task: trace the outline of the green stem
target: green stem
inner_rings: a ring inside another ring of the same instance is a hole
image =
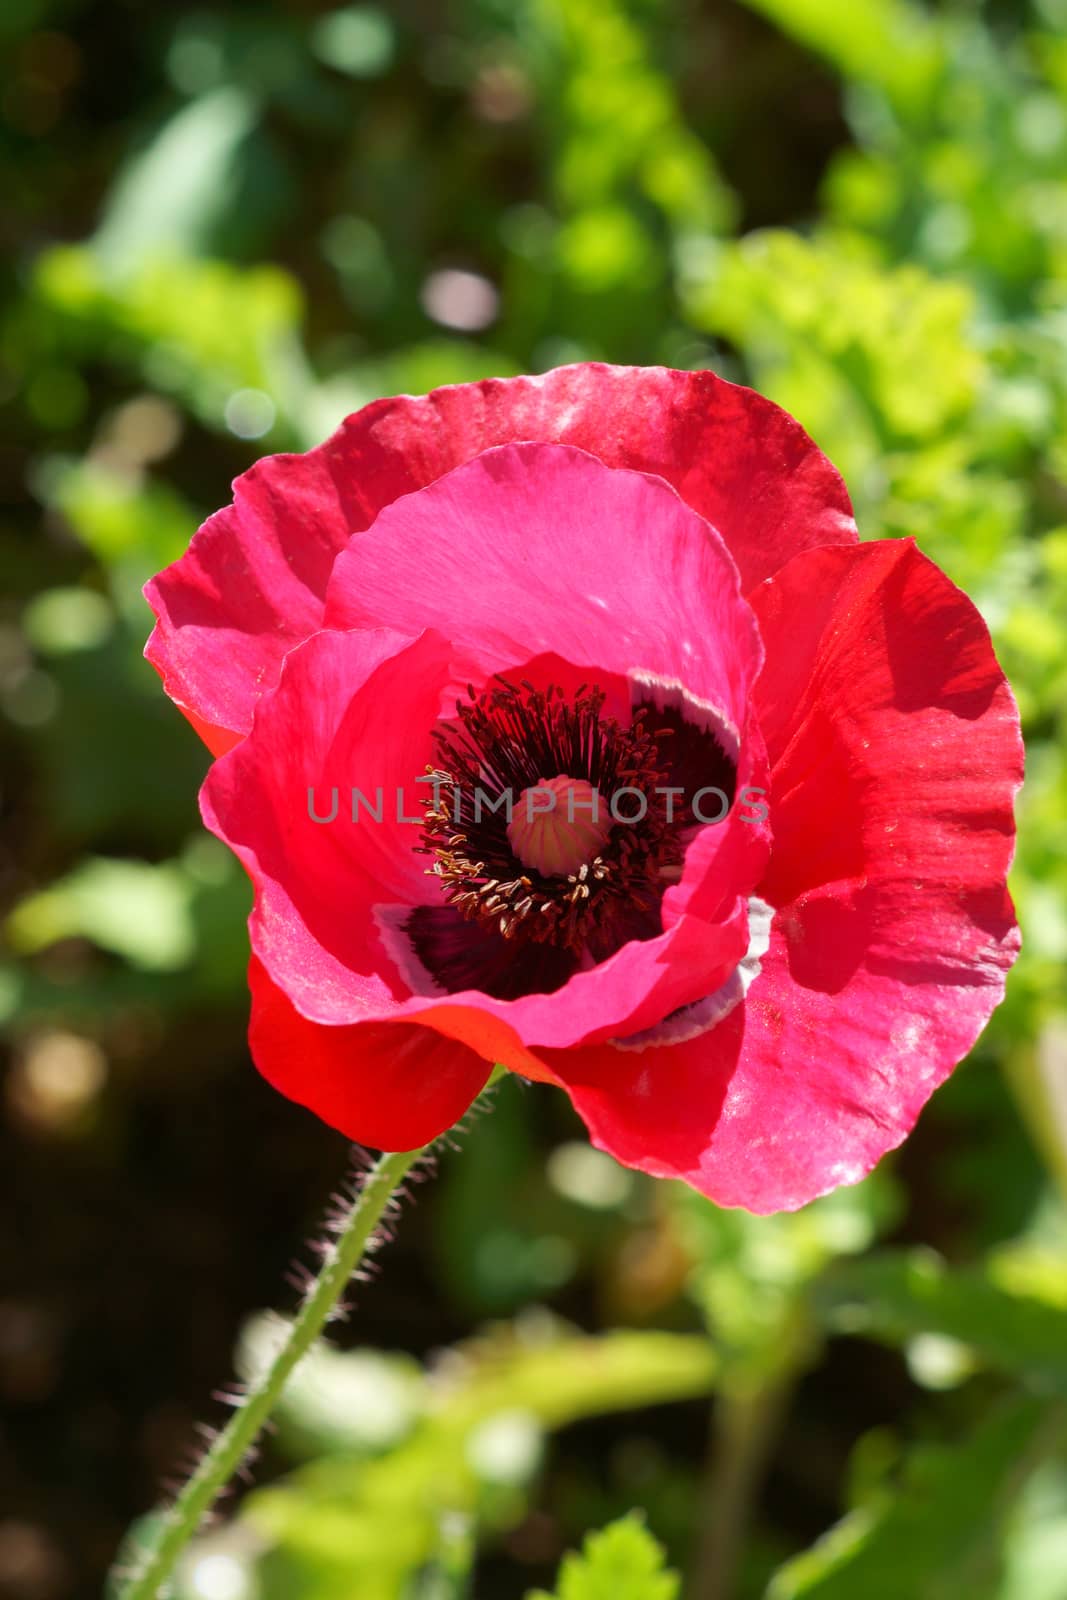
[[[435,1564],[427,1573],[425,1582],[418,1592],[418,1600],[467,1600],[476,1550],[474,1521],[468,1514],[452,1512],[441,1517],[438,1530],[438,1545]]]
[[[698,1549],[689,1591],[689,1600],[730,1600],[736,1592],[740,1564],[753,1506],[791,1399],[795,1380],[793,1372],[782,1372],[754,1390],[722,1394],[715,1406],[711,1465],[703,1487]]]
[[[287,1379],[318,1337],[358,1266],[374,1245],[375,1232],[393,1196],[425,1149],[382,1155],[370,1169],[346,1213],[317,1275],[284,1341],[264,1373],[255,1380],[244,1399],[161,1520],[136,1574],[118,1591],[117,1600],[156,1600],[189,1540],[197,1533],[203,1518],[246,1457],[280,1397]]]

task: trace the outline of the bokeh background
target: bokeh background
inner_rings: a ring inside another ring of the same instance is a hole
[[[0,330],[0,736],[2,785],[0,1017],[8,1043],[0,1103],[0,1595],[16,1600],[96,1597],[123,1533],[198,1448],[197,1422],[225,1415],[212,1394],[261,1360],[272,1334],[260,1308],[293,1303],[284,1280],[347,1166],[343,1141],[261,1084],[244,1047],[247,890],[234,863],[199,827],[195,798],[207,757],[140,657],[150,618],[139,593],[259,453],[308,447],[372,397],[587,358],[705,367],[754,384],[796,413],[847,476],[865,536],[912,535],[980,604],[1017,691],[1030,743],[1015,886],[1027,943],[1004,1008],[904,1150],[868,1182],[792,1217],[756,1221],[626,1173],[589,1149],[562,1096],[507,1083],[417,1192],[374,1285],[294,1385],[253,1477],[182,1569],[178,1600],[507,1600],[556,1585],[559,1560],[592,1530],[643,1507],[558,1577],[564,1600],[670,1600],[676,1568],[690,1600],[1063,1600],[1067,1593],[1067,999],[1067,776],[1067,0],[927,6],[906,0],[399,0],[394,6],[6,0],[0,16],[4,267]]]

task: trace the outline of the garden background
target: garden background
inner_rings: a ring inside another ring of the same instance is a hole
[[[563,1095],[506,1082],[419,1188],[355,1313],[295,1381],[253,1477],[183,1568],[177,1600],[516,1600],[539,1588],[572,1600],[671,1600],[653,1536],[693,1600],[1063,1600],[1067,1593],[1067,843],[1067,0],[925,6],[905,0],[401,0],[393,6],[135,4],[135,0],[6,0],[0,17],[4,304],[0,317],[1,1020],[10,1046],[0,1096],[0,1594],[19,1600],[94,1598],[126,1528],[197,1448],[196,1422],[224,1416],[212,1393],[264,1357],[287,1272],[347,1168],[344,1141],[261,1083],[245,1049],[246,888],[235,862],[199,826],[195,795],[208,758],[140,656],[150,617],[139,593],[259,453],[309,447],[372,397],[587,359],[706,367],[757,386],[796,414],[846,476],[864,536],[913,536],[980,604],[1021,704],[1029,750],[1015,887],[1026,943],[1003,1009],[903,1150],[867,1182],[793,1216],[757,1220],[624,1171],[590,1149]],[[644,1511],[564,1562],[564,1553],[635,1508]]]

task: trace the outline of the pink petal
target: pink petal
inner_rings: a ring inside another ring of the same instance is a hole
[[[166,690],[216,755],[222,753],[249,731],[258,696],[276,682],[286,652],[321,626],[324,596],[333,561],[353,529],[342,480],[332,478],[330,458],[320,449],[304,456],[284,455],[264,458],[234,482],[234,503],[208,519],[195,535],[186,554],[148,583],[144,593],[158,620],[144,652],[161,675]]]
[[[799,556],[753,596],[768,655],[756,694],[772,762],[771,819],[776,836],[770,869],[759,892],[777,908],[769,951],[744,1003],[713,1030],[686,1044],[631,1052],[607,1046],[545,1057],[565,1083],[596,1142],[628,1164],[688,1181],[719,1202],[761,1212],[796,1208],[839,1184],[856,1181],[905,1137],[932,1091],[970,1049],[998,1001],[1020,940],[1004,882],[1013,845],[1012,801],[1023,772],[1017,712],[980,618],[970,602],[907,541],[884,541],[850,551],[825,549]]]
[[[684,688],[695,709],[712,708],[736,735],[745,721],[748,691],[760,664],[760,643],[750,610],[740,596],[735,566],[717,534],[660,479],[607,467],[586,452],[563,446],[519,443],[488,451],[428,487],[385,508],[371,530],[352,540],[335,565],[327,600],[326,625],[339,628],[390,627],[408,633],[432,626],[450,638],[461,671],[481,680],[532,657],[555,652],[580,670]]]
[[[626,467],[660,476],[694,509],[721,532],[741,572],[746,591],[800,551],[820,545],[849,545],[857,540],[850,499],[840,475],[793,417],[762,396],[710,373],[586,363],[557,369],[543,375],[446,387],[419,399],[381,400],[349,420],[335,438],[350,450],[358,442],[361,477],[404,460],[411,480],[389,498],[421,486],[492,446],[523,440],[574,445],[589,452],[611,467]]]
[[[449,675],[449,649],[441,637],[427,632],[415,640],[383,629],[354,633],[320,632],[290,654],[277,689],[261,702],[252,734],[214,764],[201,791],[204,822],[241,858],[258,892],[249,927],[254,951],[300,1009],[324,1022],[346,1022],[387,1012],[409,991],[384,955],[373,909],[379,903],[417,903],[426,891],[426,858],[414,854],[421,828],[397,820],[396,790],[405,792],[402,815],[422,819],[415,779],[424,772],[431,753],[430,734]],[[353,785],[377,808],[380,788],[380,822],[364,806],[352,822]],[[309,812],[308,791],[313,788],[315,817],[329,818],[337,793],[337,814],[333,821],[315,821]]]
[[[659,474],[721,532],[740,570],[746,591],[799,550],[856,541],[848,496],[838,474],[795,421],[765,398],[708,374],[587,364],[558,369],[541,377],[493,380],[376,402],[349,418],[329,440],[308,454],[266,457],[235,482],[233,505],[206,521],[182,559],[153,580],[145,592],[159,621],[146,650],[173,698],[217,753],[248,732],[256,699],[277,680],[284,653],[322,625],[324,598],[333,560],[352,534],[368,527],[383,508],[492,446],[522,440],[568,443],[585,449],[608,464]]]

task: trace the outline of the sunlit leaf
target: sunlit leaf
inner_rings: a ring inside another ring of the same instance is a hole
[[[571,1553],[564,1557],[553,1597],[540,1590],[531,1594],[527,1600],[677,1600],[681,1582],[675,1573],[665,1570],[665,1553],[638,1518],[630,1516],[588,1536],[580,1553]]]
[[[143,862],[87,858],[66,878],[22,901],[8,919],[7,932],[16,950],[30,954],[62,939],[81,936],[123,957],[133,966],[150,970],[173,970],[189,963],[196,948],[189,911],[190,890],[188,882],[171,866],[156,867]]]
[[[247,94],[232,85],[209,92],[176,113],[148,146],[129,161],[112,190],[93,243],[94,253],[110,272],[126,278],[152,261],[183,254],[196,254],[213,242],[234,198],[236,152],[256,122],[256,108]]]
[[[833,0],[745,0],[749,5],[806,45],[827,57],[846,75],[877,85],[907,106],[919,105],[934,86],[944,50],[935,25],[925,9],[911,0],[870,0],[861,8],[843,8]]]

